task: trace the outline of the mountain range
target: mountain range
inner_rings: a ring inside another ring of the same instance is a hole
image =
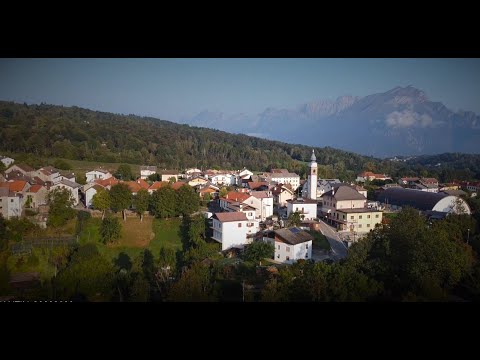
[[[206,110],[184,122],[192,126],[205,127],[236,133],[240,133],[268,139],[314,146],[330,146],[367,155],[378,157],[388,157],[396,155],[409,155],[432,154],[449,152],[480,153],[480,117],[471,111],[452,111],[440,102],[431,101],[424,92],[412,86],[394,88],[386,92],[361,97],[357,96],[341,96],[334,101],[328,100],[320,100],[304,103],[292,109],[278,109],[269,107],[255,117],[244,114],[228,114]]]

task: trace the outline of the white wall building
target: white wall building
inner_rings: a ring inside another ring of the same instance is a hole
[[[141,179],[145,180],[148,176],[155,174],[157,171],[157,167],[155,166],[141,166],[140,169],[140,174]]]
[[[312,246],[313,236],[298,228],[295,227],[291,228],[286,228],[273,231],[274,237],[263,237],[264,241],[273,244],[275,248],[274,260],[283,263],[291,264],[301,259],[307,260],[312,258]]]
[[[287,200],[287,218],[292,213],[298,211],[304,220],[312,220],[317,218],[317,201],[303,198],[299,198],[295,200]]]
[[[22,215],[23,205],[23,195],[19,193],[16,194],[5,187],[0,187],[0,212],[5,219],[9,219],[13,217],[19,217]]]
[[[252,206],[257,209],[257,216],[260,221],[265,221],[266,218],[273,216],[273,197],[271,191],[253,191],[250,193],[253,198],[254,199],[250,198],[250,202],[254,201],[253,202]]]
[[[109,171],[101,169],[95,169],[97,170],[93,170],[86,173],[86,179],[87,183],[94,181],[98,179],[107,179],[112,177],[112,175]]]
[[[242,248],[247,244],[251,243],[254,236],[258,230],[258,221],[248,220],[246,216],[243,212],[226,212],[224,213],[215,213],[212,218],[213,220],[212,226],[213,232],[212,238],[222,244],[222,251],[226,250],[233,247]]]
[[[219,186],[223,185],[228,186],[235,185],[237,181],[235,176],[231,174],[216,174],[210,178],[211,184]]]
[[[79,201],[79,190],[81,186],[80,184],[66,180],[62,180],[57,184],[53,185],[50,189],[51,190],[58,189],[56,188],[63,189],[67,189],[71,194],[72,199],[73,197],[74,202],[74,206],[78,205]]]
[[[307,197],[308,199],[317,200],[317,168],[316,157],[314,153],[314,150],[312,149],[311,161],[309,164],[309,173],[308,180]]]
[[[271,182],[275,182],[278,184],[289,184],[292,186],[292,190],[295,191],[300,185],[300,176],[294,173],[279,172],[277,173],[270,173],[266,176],[264,177],[265,181]]]

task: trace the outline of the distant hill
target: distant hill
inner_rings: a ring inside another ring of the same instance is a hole
[[[238,116],[205,111],[192,119],[187,123],[240,133],[255,134],[277,140],[316,146],[330,146],[358,153],[381,157],[400,155],[437,154],[447,152],[480,153],[480,117],[472,112],[461,111],[455,112],[447,108],[440,102],[430,101],[424,92],[412,86],[394,88],[386,92],[363,97],[347,96],[339,97],[336,101],[320,100],[303,104],[294,109],[282,109],[268,108],[257,116],[251,117],[241,114],[242,121],[234,121]]]
[[[179,124],[159,119],[94,111],[77,107],[66,107],[43,104],[31,105],[0,101],[0,151],[18,153],[30,153],[40,157],[58,157],[76,160],[80,160],[157,165],[161,167],[182,169],[187,167],[240,169],[244,166],[255,171],[263,171],[273,168],[287,168],[303,175],[306,170],[306,162],[310,159],[312,147],[290,144],[243,135],[237,135],[215,130]],[[346,178],[353,178],[357,172],[362,170],[367,163],[382,164],[381,160],[327,147],[315,147],[318,163],[329,166],[324,171],[332,173],[334,169]]]

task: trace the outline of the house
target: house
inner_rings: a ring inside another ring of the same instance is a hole
[[[33,208],[34,209],[38,208],[38,206],[47,204],[47,199],[48,191],[46,187],[38,184],[34,184],[36,185],[32,185],[27,191],[26,194],[25,207]]]
[[[190,168],[185,171],[185,178],[189,179],[201,176],[202,175],[202,171],[200,169],[194,168]]]
[[[253,174],[253,172],[249,171],[249,170],[245,168],[239,172],[238,176],[241,178],[250,178]]]
[[[144,180],[148,178],[151,175],[155,174],[157,171],[157,167],[155,166],[140,166],[140,178]]]
[[[60,175],[60,180],[62,180],[64,179],[69,181],[76,182],[76,178],[75,173],[71,172],[61,172]]]
[[[285,169],[272,169],[272,173],[267,173],[260,177],[264,181],[270,182],[274,182],[278,184],[289,184],[292,186],[292,190],[295,191],[300,185],[300,176],[294,173],[290,173]]]
[[[0,187],[7,187],[11,192],[22,194],[20,195],[25,196],[26,192],[30,189],[31,185],[27,181],[23,180],[10,180],[8,181],[0,184]]]
[[[200,197],[203,199],[206,195],[208,193],[210,194],[210,198],[213,199],[218,193],[218,191],[213,189],[209,187],[204,187],[198,191]]]
[[[129,181],[125,182],[122,182],[127,185],[129,189],[132,194],[132,195],[136,195],[138,192],[138,191],[142,189],[142,187],[138,182],[134,181]]]
[[[374,228],[377,224],[381,223],[383,216],[382,212],[376,209],[372,206],[367,206],[367,200],[365,196],[361,194],[352,187],[347,185],[338,185],[322,196],[322,204],[321,213],[327,222],[335,226],[341,231],[348,230],[358,232],[367,232]]]
[[[256,214],[257,218],[261,221],[265,221],[269,217],[273,216],[273,197],[271,191],[253,191],[250,193],[251,197],[249,199],[252,206],[257,209]]]
[[[179,189],[183,186],[188,186],[188,184],[186,182],[182,181],[178,181],[172,184],[171,185],[174,190],[178,190]]]
[[[10,191],[8,187],[0,187],[0,212],[5,219],[9,219],[13,217],[19,217],[22,215],[23,205],[23,195],[20,193],[15,193]]]
[[[258,220],[256,214],[256,210],[254,207],[241,203],[232,200],[228,200],[228,204],[226,209],[224,210],[227,212],[241,212],[245,214],[248,220]]]
[[[206,179],[200,176],[194,176],[196,177],[192,177],[188,182],[188,186],[189,185],[193,187],[206,185],[206,184],[210,182]]]
[[[471,215],[471,210],[467,203],[460,197],[443,193],[434,193],[421,191],[417,191],[409,189],[398,189],[392,188],[379,193],[377,200],[378,201],[387,208],[394,210],[399,210],[406,206],[412,207],[424,212],[427,211],[434,211],[447,213],[466,214]]]
[[[169,170],[165,169],[157,172],[158,173],[161,175],[161,179],[162,183],[164,181],[169,182],[170,180],[170,178],[174,178],[176,182],[177,181],[178,181],[179,176],[179,172],[176,170]]]
[[[119,180],[118,180],[113,176],[106,179],[100,179],[94,180],[94,184],[95,183],[105,188],[106,189],[110,190],[112,186],[113,186],[119,183]]]
[[[5,171],[5,177],[8,179],[7,173],[8,174],[12,172],[15,171],[21,172],[23,175],[30,176],[36,176],[32,174],[36,171],[33,168],[25,164],[15,164],[6,170]]]
[[[108,171],[107,170],[98,168],[98,169],[93,170],[86,173],[86,181],[87,183],[92,182],[98,179],[102,179],[103,180],[108,179],[112,177],[112,174]]]
[[[398,183],[401,185],[410,185],[420,180],[420,178],[416,177],[403,177],[398,180]]]
[[[385,181],[386,180],[392,180],[391,177],[388,176],[384,174],[376,174],[372,172],[368,171],[365,171],[357,175],[356,181],[359,182],[361,182],[377,180]]]
[[[84,195],[84,203],[85,207],[90,208],[93,206],[93,197],[97,192],[102,190],[103,189],[107,190],[106,189],[100,185],[94,182],[87,184],[83,186],[83,190],[82,191]]]
[[[460,185],[456,183],[448,183],[444,184],[439,184],[439,191],[455,190],[459,190],[460,189]]]
[[[461,185],[463,189],[465,189],[471,192],[476,192],[477,194],[480,190],[480,182],[463,182]]]
[[[223,185],[226,186],[235,185],[236,183],[236,178],[235,176],[231,174],[224,173],[222,174],[217,174],[210,177],[210,180],[212,184],[219,186]]]
[[[247,188],[251,190],[259,190],[257,191],[267,190],[269,189],[269,185],[268,182],[259,182],[249,181],[251,182],[247,182]]]
[[[294,197],[294,192],[290,188],[283,185],[284,184],[280,184],[273,187],[272,192],[273,197],[275,205],[276,203],[280,207],[282,207],[287,205],[287,200],[292,200]]]
[[[253,204],[253,199],[251,203],[248,203],[245,201],[251,197],[251,195],[247,193],[231,191],[226,194],[224,198],[219,198],[219,203],[220,207],[226,210],[228,207],[229,202],[228,200],[246,204],[251,205]]]
[[[165,181],[159,182],[160,181],[156,181],[148,188],[148,192],[151,194],[155,191],[161,188],[162,187],[169,185],[169,182]]]
[[[78,183],[67,180],[61,180],[61,181],[51,187],[50,190],[59,189],[66,189],[70,192],[74,202],[72,206],[75,206],[79,204],[79,191],[82,185],[78,184]]]
[[[292,213],[299,212],[302,220],[312,220],[317,218],[317,202],[318,201],[304,198],[299,198],[295,200],[287,200],[287,218]]]
[[[40,169],[35,171],[35,176],[39,177],[42,181],[49,183],[52,185],[54,185],[60,182],[61,178],[59,170],[58,170],[51,166],[41,167]]]
[[[301,259],[312,259],[312,248],[313,236],[307,232],[296,227],[284,228],[269,232],[268,235],[263,237],[263,241],[270,243],[274,246],[275,250],[274,255],[274,260],[283,263],[291,264]]]
[[[0,161],[6,166],[4,167],[9,167],[10,165],[14,163],[14,159],[10,158],[11,157],[1,156],[0,154]]]
[[[255,234],[258,230],[258,222],[253,220],[248,220],[244,212],[225,212],[223,213],[215,213],[212,218],[212,224],[213,234],[212,239],[222,244],[222,251],[226,250],[233,247],[242,248],[247,244],[251,243]]]

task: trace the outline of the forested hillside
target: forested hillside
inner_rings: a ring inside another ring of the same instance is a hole
[[[0,150],[15,153],[21,152],[32,153],[42,157],[59,157],[68,159],[157,165],[166,168],[182,168],[193,166],[204,168],[217,167],[235,169],[245,166],[250,169],[258,171],[267,170],[271,167],[282,167],[299,171],[303,161],[309,161],[312,148],[300,145],[294,145],[242,135],[235,135],[220,131],[177,124],[168,121],[132,115],[128,116],[88,110],[76,107],[65,107],[42,104],[38,105],[17,104],[10,102],[0,102]],[[332,165],[340,171],[350,170],[355,172],[362,170],[366,162],[376,162],[374,159],[330,148],[315,148],[319,164]]]
[[[77,107],[67,107],[43,104],[31,105],[0,101],[0,151],[5,154],[31,153],[37,158],[62,158],[76,160],[125,163],[147,165],[156,165],[162,168],[183,169],[187,167],[239,169],[245,167],[255,171],[266,171],[272,168],[286,168],[299,174],[304,178],[311,153],[312,147],[272,141],[244,135],[232,134],[216,130],[183,125],[159,119],[94,111]],[[316,147],[315,151],[319,166],[318,173],[320,177],[338,177],[343,180],[353,180],[360,171],[367,170],[398,176],[413,174],[436,176],[442,181],[449,181],[455,179],[466,180],[479,177],[478,168],[467,170],[462,166],[471,164],[471,159],[457,167],[439,167],[425,166],[418,163],[410,164],[377,159],[327,147]],[[480,163],[480,157],[476,155],[469,155],[476,163]],[[375,139],[363,139],[367,143]],[[459,161],[457,155],[454,161]]]

